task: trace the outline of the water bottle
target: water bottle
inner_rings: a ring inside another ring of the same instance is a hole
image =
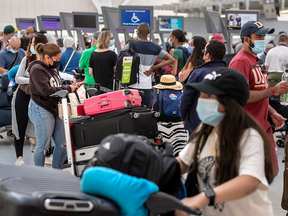
[[[284,106],[288,106],[288,93],[280,95],[280,104]],[[288,69],[285,69],[287,70],[283,73],[282,78],[282,82],[288,82]]]

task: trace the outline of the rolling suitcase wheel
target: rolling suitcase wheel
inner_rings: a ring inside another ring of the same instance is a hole
[[[160,117],[160,112],[153,112],[154,114],[155,119],[156,118]]]
[[[140,114],[138,113],[133,113],[131,114],[132,118],[136,119],[140,117]]]
[[[282,139],[278,139],[276,142],[276,144],[279,148],[283,148],[284,146],[284,141]]]

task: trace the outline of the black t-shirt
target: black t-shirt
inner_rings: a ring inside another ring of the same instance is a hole
[[[95,82],[96,83],[100,83],[101,86],[111,89],[113,88],[114,67],[115,66],[116,66],[117,55],[112,51],[108,50],[109,51],[101,52],[92,52],[89,62],[89,68],[90,66],[93,70],[93,75]]]

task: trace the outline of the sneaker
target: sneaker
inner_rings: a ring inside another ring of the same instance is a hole
[[[22,156],[19,156],[16,161],[15,164],[15,165],[20,166],[26,165],[25,164],[24,160]]]
[[[48,156],[50,157],[45,157],[45,165],[51,165],[52,167],[53,155]]]

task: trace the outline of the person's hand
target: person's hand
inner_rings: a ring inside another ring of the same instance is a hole
[[[71,91],[72,93],[78,89],[77,85],[73,84],[74,85],[70,85],[71,89]]]
[[[179,80],[186,78],[185,77],[185,75],[183,71],[181,71],[178,75]]]
[[[274,90],[275,95],[279,95],[288,93],[288,82],[280,82],[273,87],[273,92]]]
[[[77,81],[74,77],[72,80],[72,84],[76,83]]]
[[[83,85],[83,81],[81,82],[77,82],[76,85],[78,88],[82,86]]]
[[[150,69],[145,71],[144,73],[147,77],[148,76],[152,75],[154,70],[153,67],[150,67]]]
[[[275,130],[281,129],[284,125],[286,120],[287,120],[287,119],[283,117],[283,116],[276,112],[270,116],[272,120],[275,125]]]

